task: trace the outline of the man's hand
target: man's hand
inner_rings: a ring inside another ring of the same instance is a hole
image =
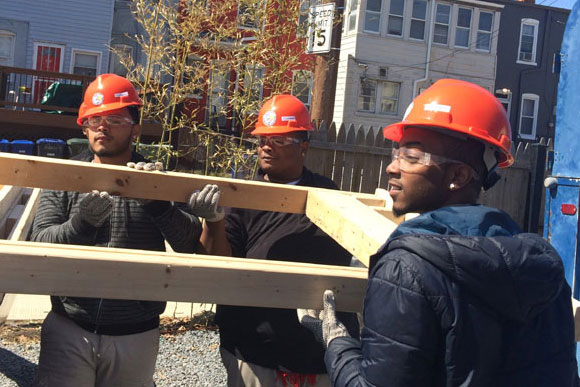
[[[219,206],[219,201],[221,193],[219,186],[211,184],[206,184],[201,191],[197,190],[191,194],[188,200],[188,204],[193,213],[198,216],[206,219],[207,222],[218,222],[225,218],[225,213],[222,207]]]
[[[79,217],[85,222],[95,227],[101,227],[109,217],[112,211],[113,198],[105,191],[101,192],[94,190],[85,196],[79,203]]]
[[[136,163],[132,162],[127,162],[126,166],[132,169],[148,171],[164,171],[163,163],[159,162],[151,163],[140,162]],[[135,199],[141,206],[152,203],[155,200],[136,198]]]
[[[301,309],[297,310],[299,322],[314,333],[315,338],[319,341],[326,347],[334,338],[341,337],[350,337],[350,336],[346,328],[336,317],[336,310],[334,294],[331,290],[325,290],[323,297],[323,301],[324,309],[321,311]]]

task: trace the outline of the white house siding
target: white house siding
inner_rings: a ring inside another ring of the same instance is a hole
[[[0,0],[0,20],[11,20],[28,23],[28,35],[26,41],[26,68],[33,68],[33,51],[35,42],[58,44],[65,46],[63,67],[62,71],[66,73],[71,72],[71,50],[84,50],[101,53],[100,73],[107,72],[109,59],[108,45],[111,37],[113,10],[115,0],[34,0]]]
[[[347,124],[354,123],[373,127],[376,133],[379,128],[401,120],[406,108],[413,99],[413,81],[425,77],[425,67],[427,46],[426,41],[408,40],[410,11],[412,7],[412,0],[406,0],[404,32],[402,38],[386,36],[387,5],[389,0],[383,0],[383,7],[381,17],[381,34],[362,33],[360,26],[364,24],[364,12],[367,0],[361,0],[358,16],[358,33],[343,34],[335,103],[334,120],[337,124],[343,123]],[[465,49],[454,48],[452,39],[447,46],[432,44],[428,79],[417,84],[417,92],[442,78],[453,78],[466,80],[480,85],[492,91],[495,80],[497,40],[497,33],[499,26],[501,5],[483,2],[472,2],[468,0],[460,6],[471,6],[474,11],[474,21],[480,7],[494,14],[492,42],[490,52],[481,52],[474,49],[477,26],[472,22],[471,39],[472,47]],[[400,92],[396,114],[380,114],[358,111],[357,107],[360,85],[360,80],[363,76],[371,80],[398,82],[400,86]],[[450,37],[454,36],[455,32],[452,19],[449,32]],[[386,76],[380,77],[379,72],[380,67],[386,70]],[[427,14],[426,35],[428,31],[430,16]],[[457,6],[458,2],[445,2]],[[429,12],[431,2],[427,4]]]

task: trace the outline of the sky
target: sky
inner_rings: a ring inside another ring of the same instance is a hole
[[[580,1],[580,0],[536,0],[536,4],[555,7],[562,8],[571,9],[576,1]]]

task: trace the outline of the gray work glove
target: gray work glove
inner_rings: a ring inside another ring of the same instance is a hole
[[[201,191],[199,190],[194,191],[189,197],[188,202],[189,207],[194,214],[200,217],[205,218],[207,222],[218,222],[225,218],[225,213],[222,207],[219,206],[219,201],[221,193],[219,186],[211,184],[206,184]]]
[[[346,328],[336,317],[336,310],[334,294],[331,290],[325,290],[323,297],[323,310],[319,311],[310,309],[297,309],[298,319],[301,324],[312,332],[317,340],[323,344],[326,348],[332,340],[338,337],[350,337],[350,336]]]
[[[92,192],[87,194],[79,203],[79,217],[85,222],[95,227],[101,227],[109,217],[113,208],[113,199],[106,191],[100,192],[94,189]]]
[[[164,171],[163,163],[159,162],[152,163],[140,162],[136,163],[132,162],[127,162],[126,166],[132,169],[148,171]],[[154,200],[138,198],[134,198],[141,206],[152,203]]]

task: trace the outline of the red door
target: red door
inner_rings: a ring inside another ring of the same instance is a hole
[[[51,44],[35,43],[35,61],[34,65],[36,70],[54,72],[62,72],[64,46]],[[44,76],[35,77],[33,87],[33,98],[32,103],[39,105],[46,90],[51,83],[57,80],[57,78]]]

